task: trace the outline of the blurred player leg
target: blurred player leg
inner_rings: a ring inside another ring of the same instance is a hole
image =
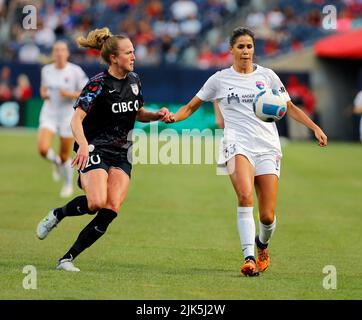
[[[48,128],[42,127],[44,128],[40,128],[38,135],[38,150],[41,156],[53,163],[53,173],[52,171],[53,179],[54,181],[58,181],[61,179],[60,168],[61,161],[59,156],[55,153],[51,146],[55,135],[55,131],[51,130]]]
[[[73,138],[67,137],[60,137],[60,157],[62,162],[61,167],[64,178],[64,184],[61,190],[60,195],[62,198],[66,198],[71,196],[73,193],[73,169],[71,166],[71,159],[69,159],[70,153],[72,149],[73,143],[74,142]]]
[[[59,156],[57,155],[55,155],[56,160],[55,161],[52,166],[53,167],[52,174],[53,179],[55,182],[59,182],[62,178],[61,167],[61,161]],[[55,150],[51,149],[52,153],[54,153],[54,151]]]

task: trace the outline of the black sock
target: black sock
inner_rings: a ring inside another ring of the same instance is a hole
[[[263,244],[260,240],[258,234],[255,239],[256,244],[258,248],[262,249],[266,249],[268,246],[268,244]]]
[[[84,196],[79,196],[75,198],[68,203],[63,207],[57,208],[54,210],[54,214],[59,222],[60,221],[65,217],[68,216],[78,216],[86,214],[93,214],[96,212],[92,212],[88,207],[88,204],[86,196],[82,195]]]
[[[244,260],[253,260],[255,263],[256,261],[254,256],[249,256],[244,258],[246,259]]]
[[[80,233],[77,239],[70,249],[61,259],[73,259],[99,239],[106,231],[108,226],[118,214],[112,210],[108,209],[101,209],[96,216]]]

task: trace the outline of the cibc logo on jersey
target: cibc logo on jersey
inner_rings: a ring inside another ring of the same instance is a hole
[[[113,103],[112,106],[112,112],[115,113],[122,113],[130,111],[130,112],[134,111],[138,111],[139,107],[139,101],[137,100],[133,101],[123,102]]]

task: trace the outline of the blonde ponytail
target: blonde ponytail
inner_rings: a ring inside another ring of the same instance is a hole
[[[100,51],[101,50],[103,45],[106,41],[108,38],[112,37],[112,35],[110,31],[107,27],[105,27],[101,29],[96,29],[90,32],[87,36],[87,38],[82,37],[78,37],[76,40],[79,46],[87,48],[92,48],[96,49]]]
[[[118,54],[118,40],[124,39],[128,39],[128,37],[124,35],[113,35],[107,27],[105,27],[100,29],[96,29],[88,33],[87,38],[81,37],[77,37],[76,41],[79,46],[87,48],[92,48],[100,51],[102,59],[110,66],[111,63],[109,56]]]

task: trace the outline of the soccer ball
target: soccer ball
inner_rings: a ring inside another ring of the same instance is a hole
[[[279,94],[277,90],[268,88],[256,95],[253,103],[253,107],[255,115],[261,120],[265,122],[274,122],[279,120],[283,118],[287,111],[287,107],[286,103]]]

